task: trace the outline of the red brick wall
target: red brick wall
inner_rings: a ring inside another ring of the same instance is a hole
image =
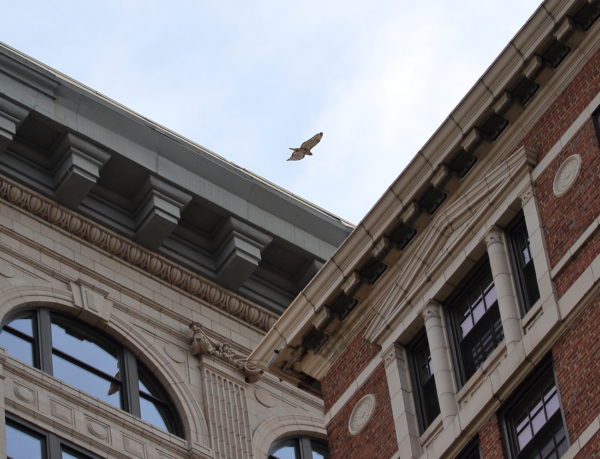
[[[498,419],[496,415],[494,415],[487,421],[479,432],[480,450],[484,459],[500,459],[504,458],[503,451],[502,441]]]
[[[600,341],[598,331],[600,320],[600,294],[595,299],[568,328],[552,349],[554,369],[561,398],[564,416],[570,440],[574,442],[600,412]]]
[[[538,160],[542,159],[584,109],[600,91],[600,51],[597,51],[574,79],[556,99],[524,139],[523,144],[527,147],[538,153]],[[561,72],[566,70],[562,65],[557,71]]]
[[[591,118],[576,134],[560,153],[544,171],[535,183],[534,188],[541,219],[546,237],[548,253],[551,267],[555,266],[572,245],[600,213],[600,149],[597,133]],[[571,189],[564,195],[556,197],[553,192],[553,183],[557,171],[565,159],[574,154],[579,154],[582,159],[580,173]],[[578,267],[576,277],[588,266],[591,259],[587,259],[587,263]]]
[[[385,370],[383,361],[357,392],[330,422],[327,427],[329,445],[332,459],[363,459],[390,458],[397,450],[397,442]],[[363,430],[355,436],[350,435],[348,428],[349,417],[356,403],[364,396],[371,393],[376,395],[376,404],[375,411],[369,422]]]
[[[342,354],[329,370],[325,378],[321,381],[325,410],[326,413],[331,407],[375,356],[380,351],[380,347],[363,338],[364,330],[361,331],[356,337],[347,347]]]

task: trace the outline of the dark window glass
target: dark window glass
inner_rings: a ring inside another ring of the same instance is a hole
[[[409,348],[412,364],[413,383],[415,388],[415,400],[417,407],[420,429],[422,433],[438,415],[440,411],[434,377],[432,372],[431,363],[431,355],[426,335],[423,331],[413,342]]]
[[[547,359],[517,391],[509,403],[504,415],[507,448],[513,458],[559,458],[568,448],[568,442],[563,422],[558,391],[549,358]]]
[[[16,417],[7,412],[5,432],[6,436],[7,457],[8,459],[99,459],[99,457],[55,435]]]
[[[108,403],[125,410],[158,427],[180,436],[180,424],[170,399],[162,387],[150,373],[136,359],[128,349],[122,347],[107,337],[71,318],[53,313],[46,309],[38,309],[18,316],[3,327],[0,336],[0,345],[5,346],[10,355],[30,364],[34,365],[71,385]]]
[[[23,427],[10,424],[7,423],[5,430],[6,434],[6,439],[7,457],[10,459],[40,459],[45,457],[45,443],[43,437]]]
[[[511,248],[512,256],[512,260],[522,312],[526,313],[531,307],[540,297],[536,274],[533,262],[530,246],[529,237],[523,214],[521,212],[513,221],[507,230],[508,237]]]
[[[504,337],[497,300],[496,290],[487,260],[468,276],[464,284],[458,289],[458,293],[448,304],[452,333],[456,344],[455,359],[458,364],[458,374],[461,386],[468,379],[502,341]]]
[[[472,440],[471,440],[463,450],[457,455],[455,459],[480,459],[481,456],[478,437],[477,436]]]
[[[327,444],[323,440],[302,436],[298,437],[288,438],[278,441],[271,446],[268,458],[271,459],[328,459],[329,456]]]

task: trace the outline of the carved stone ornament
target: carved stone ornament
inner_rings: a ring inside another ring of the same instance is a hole
[[[374,394],[368,394],[360,399],[355,406],[350,416],[349,421],[348,428],[351,435],[356,435],[361,432],[371,419],[375,410],[376,398]]]
[[[145,249],[136,243],[111,231],[39,194],[32,191],[0,175],[0,198],[49,223],[54,226],[103,250],[192,295],[264,331],[268,331],[277,319],[275,315],[203,278],[160,255]]]
[[[571,188],[578,176],[581,168],[581,156],[577,154],[574,154],[565,159],[556,173],[553,184],[553,191],[555,196],[559,197],[563,195]]]
[[[225,343],[220,343],[208,337],[200,324],[196,322],[191,322],[190,327],[193,333],[191,347],[191,353],[196,356],[200,357],[206,354],[216,358],[228,364],[233,366],[243,373],[247,382],[254,382],[258,380],[263,371],[249,361],[246,357],[235,353],[229,344]]]

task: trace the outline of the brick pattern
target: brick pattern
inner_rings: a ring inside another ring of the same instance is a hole
[[[546,237],[548,254],[551,267],[555,266],[569,249],[600,213],[600,147],[596,130],[591,118],[579,131],[545,170],[535,183],[534,188],[540,212],[540,216]],[[571,189],[564,195],[556,197],[553,192],[553,183],[557,171],[565,159],[574,154],[579,154],[582,159],[580,173]],[[580,250],[586,252],[587,256],[581,258],[569,275],[570,282],[566,282],[562,290],[566,290],[571,283],[590,263],[594,253],[584,247]],[[596,249],[595,254],[600,253]],[[569,268],[568,264],[565,269]]]
[[[487,421],[479,432],[480,451],[484,459],[500,459],[504,458],[503,449],[498,417],[494,415]]]
[[[600,412],[600,385],[598,381],[600,374],[600,341],[598,335],[598,323],[600,323],[600,295],[597,295],[594,301],[584,310],[579,318],[571,324],[552,349],[554,364],[554,369],[560,393],[564,416],[570,440],[575,441]]]
[[[397,443],[385,370],[382,362],[373,373],[336,416],[330,422],[327,427],[330,451],[332,459],[363,459],[390,458],[397,450]],[[349,418],[354,407],[361,398],[370,393],[376,394],[376,405],[375,410],[369,422],[361,432],[354,436],[349,433],[348,426]]]
[[[582,111],[600,91],[600,51],[597,51],[563,92],[557,97],[537,123],[533,127],[524,139],[523,144],[527,147],[538,153],[538,160],[542,159],[568,128]]]
[[[575,457],[579,459],[596,458],[600,457],[600,433],[596,433],[593,437],[585,446]]]
[[[325,407],[326,413],[345,391],[361,372],[380,351],[380,347],[370,342],[363,337],[364,329],[353,339],[339,358],[332,366],[326,376],[321,382]]]

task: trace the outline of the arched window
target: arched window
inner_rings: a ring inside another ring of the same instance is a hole
[[[270,449],[268,459],[327,459],[329,455],[327,443],[324,440],[303,436],[285,438],[274,443]]]
[[[157,427],[177,435],[182,435],[179,419],[166,392],[145,366],[137,360],[132,352],[107,336],[73,318],[41,308],[23,312],[11,317],[9,322],[5,323],[0,334],[0,345],[6,348],[9,355],[38,368],[71,385],[106,402],[126,411]]]

